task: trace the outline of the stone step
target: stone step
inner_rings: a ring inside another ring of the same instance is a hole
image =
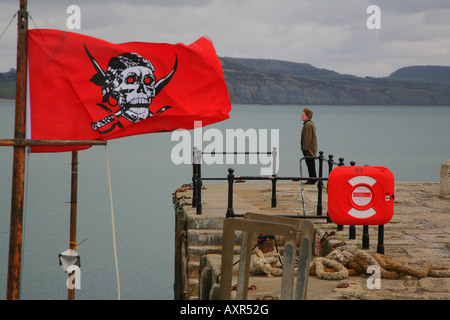
[[[222,245],[190,245],[188,248],[188,253],[189,260],[200,260],[203,255],[212,254],[221,254],[222,252]],[[232,254],[239,254],[240,252],[240,246],[235,246],[234,249],[234,253]]]
[[[199,229],[189,229],[188,232],[188,236],[187,240],[189,245],[222,245],[223,235],[223,230]],[[235,232],[235,243],[239,243],[241,240],[241,236],[242,236],[241,232]]]
[[[189,215],[188,218],[188,223],[187,228],[190,229],[204,229],[221,230],[223,229],[223,225],[225,218],[225,213],[223,217],[206,217],[202,215]]]

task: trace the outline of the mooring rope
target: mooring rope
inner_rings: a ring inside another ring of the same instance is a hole
[[[117,257],[116,238],[115,231],[114,214],[113,205],[112,194],[111,179],[109,161],[108,153],[107,149],[107,145],[105,145],[105,148],[106,160],[108,177],[109,189],[110,202],[111,214],[112,229],[113,239],[113,244],[115,263],[116,272],[117,286],[117,290],[118,300],[120,300],[120,281],[119,276],[118,261]]]
[[[418,278],[433,277],[450,277],[450,267],[436,265],[426,262],[420,267],[412,266],[398,260],[379,253],[375,253],[371,256],[368,252],[361,250],[357,250],[353,253],[346,251],[335,250],[325,257],[318,257],[314,259],[311,265],[310,274],[315,275],[320,279],[329,280],[339,280],[347,278],[349,275],[362,274],[366,273],[367,268],[372,265],[376,265],[380,268],[381,278],[386,279],[398,279],[405,275],[410,275]],[[324,265],[329,267],[329,270],[324,269]]]

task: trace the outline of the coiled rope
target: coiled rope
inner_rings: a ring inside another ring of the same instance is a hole
[[[328,280],[339,280],[344,279],[351,275],[366,273],[367,267],[375,265],[380,268],[381,278],[388,279],[398,279],[405,275],[410,275],[418,278],[431,277],[450,277],[450,267],[440,266],[435,265],[428,262],[424,263],[421,267],[415,267],[385,255],[377,253],[371,255],[367,252],[362,250],[357,250],[353,253],[346,251],[335,250],[325,257],[318,257],[313,260],[310,269],[310,275],[316,275],[319,279]],[[325,269],[326,265],[330,269]]]

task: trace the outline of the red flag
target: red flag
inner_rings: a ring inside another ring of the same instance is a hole
[[[192,129],[195,121],[202,121],[203,126],[227,119],[231,106],[229,97],[220,62],[210,40],[203,37],[190,45],[178,44],[174,45],[136,42],[114,44],[84,35],[64,31],[35,29],[28,31],[28,61],[29,65],[27,137],[33,139],[84,140],[105,140],[140,134],[164,131],[171,131],[179,128]],[[45,147],[31,147],[33,152],[46,152],[80,150],[88,147]]]

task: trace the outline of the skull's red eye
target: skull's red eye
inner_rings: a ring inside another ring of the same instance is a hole
[[[144,81],[145,84],[150,84],[152,82],[151,78],[145,78]]]
[[[127,84],[133,84],[135,81],[135,77],[133,76],[128,76],[126,80]]]

